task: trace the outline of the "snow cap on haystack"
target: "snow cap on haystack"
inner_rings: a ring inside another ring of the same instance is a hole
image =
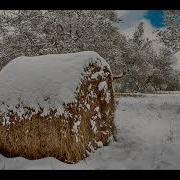
[[[74,101],[75,100],[74,95],[75,92],[80,83],[81,77],[83,73],[83,69],[90,63],[95,63],[103,69],[106,66],[110,70],[109,66],[104,59],[95,52],[91,51],[85,51],[81,52],[68,54],[54,54],[31,57],[22,56],[15,59],[5,66],[0,73],[0,112],[5,113],[4,118],[7,124],[8,122],[8,118],[7,114],[10,112],[15,113],[20,117],[27,116],[29,109],[35,110],[30,115],[35,114],[42,111],[41,116],[47,116],[50,112],[50,110],[56,110],[56,115],[60,115],[64,112],[63,105]],[[91,76],[95,78],[97,77],[97,72]],[[103,74],[103,71],[98,72]],[[30,118],[31,116],[27,117]]]

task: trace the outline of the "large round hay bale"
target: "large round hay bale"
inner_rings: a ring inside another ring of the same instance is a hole
[[[89,153],[100,147],[107,144],[112,139],[115,128],[113,123],[114,115],[114,100],[112,84],[112,74],[109,66],[104,59],[94,52],[90,51],[68,54],[58,54],[30,57],[20,57],[15,59],[5,66],[0,73],[0,153],[9,157],[21,156],[30,159],[36,159],[50,156],[69,163],[74,163],[87,157]]]

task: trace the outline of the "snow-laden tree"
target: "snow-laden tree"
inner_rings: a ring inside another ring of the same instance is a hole
[[[127,73],[119,82],[120,85],[119,90],[123,92],[125,91],[138,92],[152,91],[161,90],[176,90],[178,86],[178,81],[177,74],[173,71],[172,66],[174,62],[169,53],[168,49],[164,48],[160,50],[160,53],[156,53],[152,46],[152,41],[144,37],[144,24],[145,23],[141,22],[134,33],[132,38],[127,41],[124,51],[122,59]]]
[[[57,53],[68,53],[86,50],[92,50],[97,52],[109,62],[114,69],[119,69],[117,65],[119,64],[121,55],[121,48],[125,39],[117,30],[118,29],[112,25],[117,19],[116,15],[114,11],[106,10],[37,10],[20,10],[16,11],[3,11],[0,16],[1,26],[1,35],[2,39],[1,46],[1,62],[3,66],[5,64],[15,57],[23,55],[27,56],[31,56],[44,54]]]
[[[159,31],[159,36],[161,37],[161,41],[171,50],[171,53],[174,53],[180,50],[180,10],[164,10],[165,19],[165,23],[166,27],[165,26],[164,30]]]
[[[155,90],[165,90],[170,91],[175,90],[179,90],[179,84],[178,73],[173,69],[173,65],[175,61],[175,60],[172,55],[169,54],[169,50],[167,48],[163,48],[157,58],[153,61],[153,65],[155,70],[153,74],[153,75],[150,80],[151,84],[151,85],[154,89]]]
[[[173,74],[171,70],[163,71],[171,66],[165,61],[169,62],[169,55],[162,55],[167,53],[162,52],[160,56],[155,53],[152,47],[152,42],[144,37],[144,24],[140,23],[134,35],[130,40],[120,33],[118,29],[113,25],[117,20],[115,12],[110,10],[13,10],[1,11],[0,16],[0,58],[1,68],[11,60],[19,56],[31,56],[56,53],[69,53],[87,50],[88,51],[95,51],[108,61],[114,74],[121,74],[123,70],[127,72],[125,76],[118,81],[121,86],[120,91],[146,91],[149,89],[153,90],[161,89],[165,90],[169,87],[166,83],[175,82],[177,81],[170,78]],[[164,81],[162,76],[166,77]],[[158,83],[158,78],[160,79]]]

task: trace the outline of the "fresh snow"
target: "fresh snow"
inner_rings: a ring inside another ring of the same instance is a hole
[[[98,86],[98,90],[101,91],[104,89],[105,91],[108,87],[107,82],[105,81],[101,81],[103,82],[100,82]]]
[[[37,160],[28,160],[21,157],[13,158],[7,158],[1,155],[0,158],[0,169],[58,169],[62,170],[73,169],[125,169],[180,169],[180,93],[167,94],[145,94],[141,97],[122,97],[117,99],[119,103],[117,108],[115,121],[117,128],[117,142],[111,142],[111,144],[103,147],[90,154],[90,156],[84,160],[76,164],[66,164],[54,158],[50,157]],[[101,146],[102,146],[102,142],[96,142]]]
[[[17,113],[20,118],[27,114],[28,114],[28,108],[32,109],[36,112],[30,113],[31,116],[25,118],[31,118],[32,114],[35,114],[41,110],[42,110],[41,116],[45,116],[49,114],[50,110],[57,110],[56,115],[60,115],[64,112],[63,103],[66,104],[75,100],[74,93],[79,86],[84,67],[91,63],[97,63],[97,65],[101,67],[100,74],[102,74],[103,69],[105,66],[109,68],[109,66],[103,58],[99,56],[96,52],[90,51],[85,51],[81,52],[68,54],[53,54],[40,56],[30,57],[19,57],[13,60],[0,71],[0,112],[5,113],[4,118],[2,124],[9,124],[7,113],[10,111],[14,113]],[[96,78],[97,74],[96,72],[94,76],[92,73],[93,78]]]

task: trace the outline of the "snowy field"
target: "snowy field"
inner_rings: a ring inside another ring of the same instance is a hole
[[[63,163],[53,158],[46,158],[38,160],[27,160],[21,157],[15,158],[6,158],[0,154],[0,169],[58,169],[62,170],[73,169],[141,169],[180,169],[180,92],[173,94],[161,94],[147,95],[140,97],[124,97],[117,99],[119,102],[116,114],[116,122],[118,130],[117,135],[117,142],[113,142],[108,146],[102,148],[93,153],[85,160],[73,165]]]

